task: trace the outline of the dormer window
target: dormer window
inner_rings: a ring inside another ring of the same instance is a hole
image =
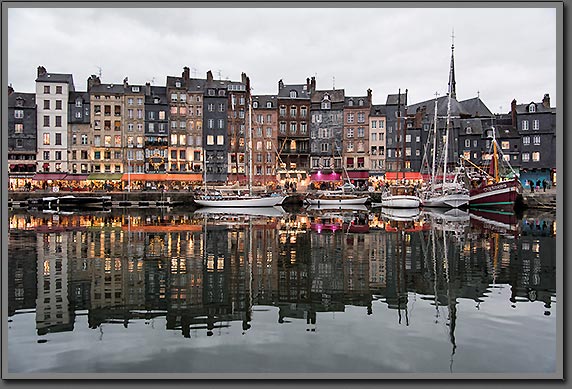
[[[297,94],[298,93],[294,90],[291,90],[290,93],[290,98],[294,98],[298,97]]]
[[[253,103],[253,108],[258,108],[258,103],[259,102],[255,101]]]
[[[159,104],[160,99],[158,98],[154,98],[154,102],[155,104]]]
[[[23,107],[23,98],[19,97],[16,100],[16,106],[21,107]]]
[[[529,106],[529,112],[535,112],[536,110],[535,104],[531,103]]]
[[[132,92],[139,92],[140,90],[141,89],[137,86],[133,86],[132,88]]]
[[[325,94],[323,99],[321,103],[321,108],[324,109],[331,109],[331,103],[329,99],[329,95]]]
[[[82,107],[82,100],[81,98],[77,98],[75,102],[75,106],[79,108]]]
[[[349,107],[353,106],[353,100],[349,100],[348,102],[348,106],[351,106]]]
[[[362,99],[360,99],[358,103],[359,106],[363,106],[364,103]]]
[[[180,88],[181,86],[181,82],[180,81],[176,81],[175,86],[176,88]]]
[[[267,102],[266,104],[266,108],[272,108],[272,102]]]
[[[466,130],[466,134],[472,134],[472,129],[471,127],[467,127]]]

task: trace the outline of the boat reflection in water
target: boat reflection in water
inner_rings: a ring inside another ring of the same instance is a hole
[[[514,308],[525,302],[543,301],[545,315],[552,315],[555,298],[555,246],[556,224],[553,216],[526,217],[504,231],[481,215],[439,215],[423,213],[409,218],[361,209],[310,209],[290,211],[218,213],[212,209],[192,213],[140,210],[93,214],[54,215],[39,213],[11,213],[9,221],[8,307],[12,331],[20,331],[18,338],[10,338],[10,360],[28,360],[35,347],[19,347],[17,343],[46,339],[56,342],[49,334],[82,331],[84,327],[96,331],[96,338],[105,337],[110,326],[124,327],[123,337],[148,336],[140,324],[154,327],[153,336],[168,342],[173,336],[162,335],[161,329],[178,332],[184,338],[221,337],[221,343],[236,344],[235,336],[264,330],[258,342],[274,339],[274,346],[284,348],[293,343],[305,348],[309,341],[297,338],[295,322],[299,322],[331,356],[337,339],[344,338],[355,345],[343,352],[358,360],[361,351],[376,342],[403,342],[409,333],[395,328],[390,321],[419,331],[436,322],[445,329],[452,356],[461,351],[478,353],[481,348],[458,339],[457,331],[480,331],[483,325],[491,327],[492,338],[489,347],[502,347],[503,341],[515,348],[514,339],[485,311],[475,316],[484,305],[505,312],[502,298],[508,298]],[[379,340],[359,335],[365,332],[379,333],[385,329],[392,335]],[[35,320],[35,333],[24,333],[27,327],[18,325],[27,317]],[[289,368],[301,369],[304,357],[289,360]],[[11,368],[26,372],[27,364],[13,363]],[[461,371],[472,370],[465,362],[455,361]],[[345,369],[359,371],[363,367],[350,363]],[[60,369],[80,369],[73,361]],[[93,359],[100,366],[108,367],[104,359]],[[335,362],[325,370],[340,371]],[[266,353],[267,359],[277,361],[274,353]],[[149,347],[143,342],[137,346],[142,352]],[[332,320],[332,314],[342,315],[343,320]],[[358,331],[347,331],[350,322]],[[278,361],[271,368],[281,372]],[[486,363],[485,353],[476,358]],[[73,340],[62,335],[57,341]],[[390,356],[382,353],[379,362]],[[230,365],[220,366],[223,373]]]

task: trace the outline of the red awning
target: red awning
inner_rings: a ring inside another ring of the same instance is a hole
[[[87,180],[89,175],[87,174],[68,174],[65,176],[65,180],[70,181],[82,181]]]
[[[197,181],[202,181],[202,173],[154,173],[156,174],[151,173],[145,174],[147,173],[123,173],[121,180],[124,181],[182,181],[188,182]]]
[[[319,172],[317,173],[311,174],[311,181],[341,181],[342,179],[341,175],[338,173],[329,173],[327,174]]]
[[[348,175],[350,179],[368,179],[369,177],[369,172],[367,171],[348,171]]]
[[[60,180],[64,179],[67,174],[65,173],[36,173],[32,179],[35,180],[39,181],[52,180]]]
[[[386,172],[385,176],[385,180],[400,180],[404,178],[407,180],[422,180],[423,178],[421,174],[422,173],[416,172]]]

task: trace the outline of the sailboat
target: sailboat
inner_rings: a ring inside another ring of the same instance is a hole
[[[456,181],[457,174],[452,182],[447,182],[448,166],[448,158],[449,138],[451,118],[451,100],[453,91],[454,65],[454,56],[453,58],[454,43],[451,47],[452,51],[448,90],[447,116],[442,174],[442,182],[439,189],[436,184],[436,163],[435,159],[437,150],[436,140],[437,136],[437,98],[435,101],[435,111],[433,131],[432,168],[431,185],[430,189],[423,198],[423,207],[457,208],[468,205],[469,199],[469,193]]]
[[[512,173],[512,177],[501,177],[499,166],[499,152],[503,155],[496,140],[496,130],[493,126],[492,131],[492,140],[491,144],[492,150],[492,156],[488,171],[486,172],[480,168],[478,169],[483,175],[472,179],[471,182],[472,187],[469,192],[469,205],[472,209],[474,207],[485,208],[514,208],[519,198],[522,199],[522,185],[519,180],[517,175],[508,162],[506,162]]]
[[[393,186],[389,186],[384,189],[381,196],[381,206],[387,208],[418,208],[421,204],[421,200],[413,187],[404,185],[395,185]],[[401,101],[401,93],[399,88],[398,101],[397,134],[400,130],[401,114],[400,99]],[[402,171],[405,167],[405,148],[403,143],[402,151],[403,155]],[[405,127],[404,125],[403,138],[403,142],[405,142]],[[406,91],[406,97],[407,95],[407,89]]]
[[[265,196],[257,195],[253,194],[252,187],[253,168],[252,143],[252,98],[249,92],[249,131],[248,148],[249,152],[248,189],[248,194],[225,194],[222,192],[218,192],[211,194],[207,194],[206,185],[206,152],[203,159],[203,165],[205,189],[205,195],[193,200],[199,205],[205,207],[268,207],[272,207],[277,206],[283,203],[287,196],[275,193]]]

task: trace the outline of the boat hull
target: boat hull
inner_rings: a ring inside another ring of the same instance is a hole
[[[419,197],[415,196],[405,195],[394,195],[390,196],[381,198],[381,206],[385,208],[417,208],[421,205],[421,201]]]
[[[385,207],[381,209],[381,215],[391,220],[398,221],[413,221],[417,219],[420,215],[420,210],[417,208],[385,208]]]
[[[222,198],[204,199],[195,199],[194,201],[199,205],[205,207],[226,207],[230,208],[245,207],[271,207],[279,205],[283,202],[286,196],[268,196],[270,197],[250,198],[244,198],[226,199]]]
[[[278,206],[276,207],[211,207],[207,207],[196,210],[194,214],[207,215],[239,215],[250,216],[273,217],[281,217],[285,215],[285,210]]]
[[[423,207],[446,208],[459,208],[468,205],[470,198],[469,194],[457,193],[452,194],[448,194],[440,195],[433,196],[423,200]]]
[[[516,180],[505,181],[473,189],[470,192],[469,206],[472,207],[495,208],[507,208],[514,207],[516,201],[519,195],[521,195],[522,187],[519,181],[515,179]]]
[[[320,205],[318,206],[327,205],[356,205],[365,204],[369,200],[369,196],[360,196],[362,197],[348,198],[333,198],[335,197],[329,198],[307,198],[306,201],[311,205]]]

